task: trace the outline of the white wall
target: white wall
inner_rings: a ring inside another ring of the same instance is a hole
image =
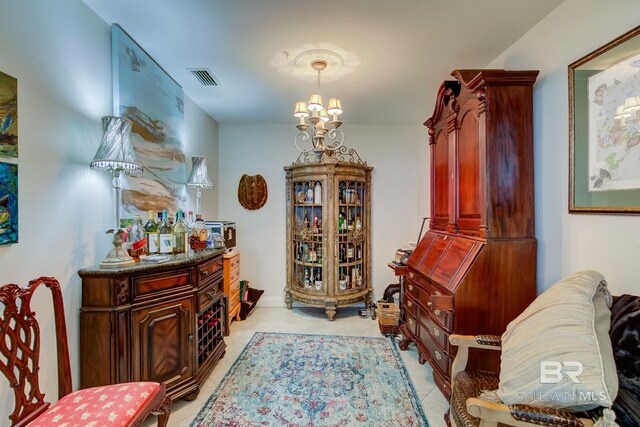
[[[638,25],[640,21],[640,6],[637,0],[567,0],[495,60],[488,68],[525,69],[540,69],[540,74],[534,89],[534,102],[536,223],[539,246],[538,257],[538,291],[542,291],[566,275],[578,270],[595,269],[604,274],[613,293],[638,293],[640,289],[640,218],[636,216],[590,215],[568,215],[568,85],[567,68],[569,64]]]
[[[62,285],[65,305],[74,387],[79,386],[79,314],[81,291],[77,269],[96,264],[104,258],[110,247],[110,238],[103,233],[113,223],[113,196],[109,174],[90,171],[88,166],[96,151],[101,137],[100,117],[112,113],[110,27],[81,2],[76,0],[60,0],[53,2],[26,0],[4,2],[0,16],[0,70],[18,78],[19,140],[19,159],[0,157],[0,161],[19,164],[19,244],[0,246],[0,284],[13,283],[24,285],[30,280],[43,275],[56,277]],[[53,318],[49,292],[44,288],[36,296],[34,307],[41,323],[41,387],[49,400],[57,401],[57,380]],[[185,98],[185,118],[187,130],[187,155],[208,155],[215,165],[217,161],[217,124],[189,100]],[[7,415],[13,411],[13,393],[4,379],[0,379],[0,426],[8,425]],[[204,207],[214,216],[217,212],[217,199],[206,192]],[[211,177],[217,182],[215,168]]]
[[[246,124],[220,124],[220,155],[219,168],[220,178],[219,219],[237,221],[237,249],[242,252],[241,278],[250,280],[252,287],[266,290],[260,304],[272,306],[284,306],[284,289],[286,282],[286,228],[285,175],[283,167],[295,161],[299,153],[293,143],[296,130],[292,119],[292,124],[280,125]],[[346,136],[346,145],[357,150],[361,157],[374,169],[372,175],[372,276],[374,290],[378,299],[388,284],[397,282],[387,264],[394,256],[397,248],[417,239],[421,217],[427,215],[428,196],[427,155],[427,132],[422,126],[362,126],[349,124],[342,126]],[[255,211],[246,210],[238,203],[237,187],[242,174],[254,175],[260,174],[265,178],[268,188],[268,200],[264,207]]]

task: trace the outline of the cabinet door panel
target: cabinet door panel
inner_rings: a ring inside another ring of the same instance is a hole
[[[444,230],[449,221],[449,173],[449,147],[448,136],[444,130],[437,135],[434,151],[433,149],[435,171],[434,175],[435,183],[433,187],[435,194],[431,195],[435,199],[434,214],[435,229]]]
[[[476,115],[472,112],[468,112],[462,119],[459,131],[458,142],[458,174],[459,217],[457,223],[460,228],[479,227],[480,213],[479,195],[481,190],[479,187],[479,149],[478,142],[479,124]],[[469,224],[464,224],[463,219],[466,219]]]
[[[191,324],[193,305],[193,297],[188,297],[177,301],[138,309],[133,311],[132,315],[133,329],[133,342],[139,342],[140,346],[132,350],[133,356],[133,381],[154,381],[166,383],[168,389],[193,376],[193,364],[191,360],[193,356],[193,333]]]

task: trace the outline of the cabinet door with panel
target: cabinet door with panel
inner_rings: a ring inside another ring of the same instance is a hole
[[[140,344],[132,349],[132,372],[134,381],[151,381],[164,382],[168,388],[175,387],[193,376],[193,353],[194,325],[192,324],[194,303],[192,295],[176,301],[172,301],[162,304],[152,305],[132,310],[132,324],[133,340]]]

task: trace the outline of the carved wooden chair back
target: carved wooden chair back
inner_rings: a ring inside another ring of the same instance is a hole
[[[7,378],[14,393],[15,407],[9,418],[14,426],[26,425],[49,407],[50,403],[44,401],[44,396],[39,387],[40,328],[31,306],[31,300],[35,290],[41,285],[45,285],[52,292],[57,343],[58,389],[59,399],[71,392],[71,377],[66,329],[61,289],[57,280],[49,277],[41,277],[30,282],[27,287],[22,288],[14,284],[5,285],[0,288],[0,344],[0,370]]]
[[[163,427],[167,425],[171,407],[165,384],[148,382],[108,385],[73,392],[62,294],[59,282],[52,277],[41,277],[32,281],[24,288],[11,284],[0,287],[0,371],[8,379],[15,396],[15,409],[9,416],[12,426],[21,427],[30,424],[37,427],[50,427],[54,425],[98,425],[104,427],[127,425],[139,426],[150,413],[158,414],[158,426]],[[40,328],[30,304],[34,293],[43,284],[52,292],[57,347],[58,401],[53,404],[46,402],[39,383],[39,359],[41,352]]]

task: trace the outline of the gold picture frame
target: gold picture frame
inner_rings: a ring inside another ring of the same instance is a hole
[[[569,88],[569,213],[606,214],[640,214],[640,25],[574,62],[568,66]]]

